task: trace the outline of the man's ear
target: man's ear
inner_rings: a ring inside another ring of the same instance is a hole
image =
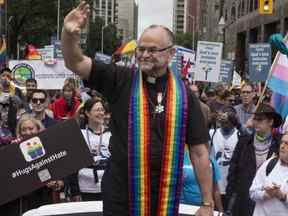
[[[174,56],[176,52],[176,49],[175,48],[171,48],[169,51],[169,54],[170,62]]]

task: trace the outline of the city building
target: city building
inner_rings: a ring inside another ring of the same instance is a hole
[[[225,21],[224,32],[224,39],[225,43],[224,52],[224,57],[235,60],[236,69],[242,76],[247,74],[248,60],[248,47],[250,43],[267,43],[270,36],[275,33],[281,33],[284,35],[288,29],[288,0],[274,0],[274,9],[272,15],[261,15],[258,11],[258,0],[225,0],[223,7],[223,14]]]
[[[132,39],[136,39],[137,37],[137,33],[138,13],[138,8],[134,0],[118,0],[116,11],[117,20],[117,27],[119,35],[122,39],[124,43]]]
[[[179,33],[183,32],[186,33],[188,32],[193,33],[193,30],[197,32],[198,28],[198,20],[200,9],[200,0],[174,0],[174,15],[173,26],[173,30],[175,33]]]
[[[105,25],[112,23],[116,24],[119,36],[122,38],[123,42],[136,38],[137,28],[137,6],[134,0],[93,0],[92,9],[92,19],[95,19],[97,17],[101,17],[104,21]]]
[[[116,0],[93,0],[92,9],[92,19],[94,19],[97,17],[101,17],[104,21],[105,25],[107,25],[110,23],[115,23],[116,19],[117,19],[116,14],[116,4],[117,4]]]

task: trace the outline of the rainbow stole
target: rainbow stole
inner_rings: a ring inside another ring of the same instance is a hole
[[[162,157],[162,165],[160,178],[157,215],[160,216],[178,215],[179,202],[182,183],[182,174],[184,150],[184,146],[186,135],[187,109],[188,110],[186,89],[182,81],[179,76],[171,71],[168,71],[167,90],[165,113],[165,127]],[[135,71],[133,76],[132,89],[130,98],[128,126],[128,150],[129,184],[129,199],[130,203],[129,207],[131,216],[149,216],[151,210],[150,195],[151,197],[150,184],[150,151],[151,147],[150,138],[150,119],[148,93],[147,89],[142,79],[142,73],[139,71]]]

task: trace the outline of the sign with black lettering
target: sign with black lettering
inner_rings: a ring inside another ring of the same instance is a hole
[[[11,144],[4,147],[0,148],[0,168],[1,172],[0,181],[0,205],[20,197],[46,185],[49,181],[56,180],[60,180],[69,175],[76,172],[80,169],[89,166],[94,163],[87,145],[75,120],[67,120],[47,129],[36,136],[30,138],[23,141],[19,144]]]

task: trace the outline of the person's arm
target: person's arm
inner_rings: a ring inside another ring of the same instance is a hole
[[[219,183],[215,182],[213,184],[213,197],[215,204],[216,209],[221,212],[225,211],[224,210],[223,207],[220,193],[218,184]]]
[[[249,190],[250,198],[255,201],[260,201],[269,198],[269,195],[265,192],[264,187],[265,180],[266,176],[266,172],[267,162],[260,167],[256,174],[252,184]]]
[[[208,215],[206,216],[212,215],[214,205],[212,193],[212,172],[211,170],[209,157],[207,148],[206,148],[205,144],[197,144],[199,145],[195,145],[191,146],[191,150],[190,152],[193,166],[196,172],[196,174],[201,190],[203,203],[209,203],[211,204],[210,208],[209,206],[201,206],[197,215]]]
[[[227,179],[226,194],[227,200],[229,200],[232,196],[233,194],[237,192],[236,189],[238,181],[238,174],[240,163],[241,163],[240,158],[242,149],[246,144],[242,142],[240,144],[240,140],[238,140],[238,142],[234,150],[230,163]]]
[[[88,57],[83,54],[80,45],[80,36],[81,30],[86,26],[90,11],[89,6],[85,1],[81,1],[77,8],[73,9],[65,18],[61,38],[61,46],[64,59],[66,67],[78,75],[83,79],[87,79],[89,77],[92,66],[92,60]]]

